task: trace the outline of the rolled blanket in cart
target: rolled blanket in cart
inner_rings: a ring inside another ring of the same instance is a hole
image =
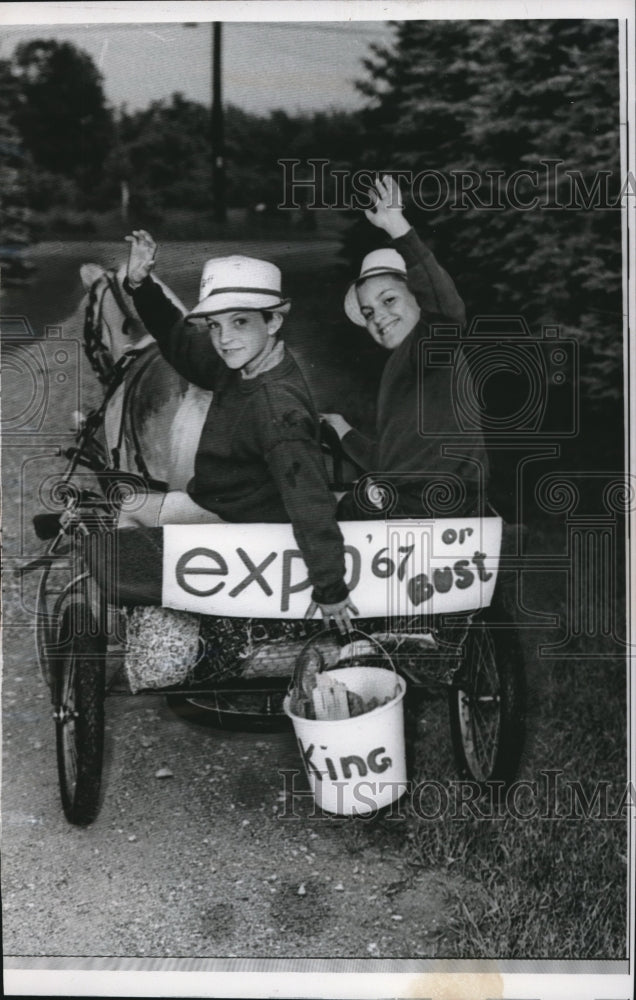
[[[199,614],[244,618],[303,619],[311,598],[311,583],[290,524],[243,524],[217,523],[128,529],[113,532],[108,544],[85,547],[90,571],[105,590],[110,603],[129,605],[157,605]],[[397,617],[460,612],[490,606],[497,578],[502,532],[500,517],[340,522],[345,542],[346,582],[362,617]]]
[[[129,609],[126,618],[126,641],[124,657],[124,671],[132,692],[178,684],[184,681],[189,673],[196,665],[203,651],[203,645],[200,636],[200,616],[161,607],[136,606]]]

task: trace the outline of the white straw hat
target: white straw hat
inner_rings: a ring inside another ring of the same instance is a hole
[[[186,318],[209,315],[235,309],[254,310],[272,310],[286,314],[290,308],[290,300],[282,298],[281,285],[281,273],[278,267],[272,263],[259,259],[237,255],[213,258],[204,263],[200,285],[199,302]]]
[[[407,272],[405,261],[395,249],[385,248],[370,252],[363,260],[359,277],[351,284],[345,296],[344,307],[347,317],[358,326],[366,326],[366,322],[360,310],[356,287],[368,278],[387,273],[397,274],[406,280]]]

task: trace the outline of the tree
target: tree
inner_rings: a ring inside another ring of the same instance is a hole
[[[36,166],[40,169],[76,179],[84,191],[88,191],[100,175],[102,166],[113,140],[112,116],[106,104],[102,86],[102,78],[89,55],[67,42],[60,43],[54,40],[37,40],[18,45],[12,65],[19,81],[18,102],[12,117]]]
[[[305,161],[316,158],[329,160],[330,169],[349,166],[362,136],[362,127],[358,114],[333,110],[322,112],[290,114],[282,109],[273,110],[265,117],[247,113],[231,105],[226,112],[226,139],[230,192],[236,204],[252,205],[260,201],[274,208],[284,200],[284,173],[278,162],[282,159],[296,159],[301,161],[298,167],[298,176],[302,174]],[[313,171],[308,169],[307,176],[313,176]]]
[[[11,119],[11,110],[15,100],[16,80],[12,75],[9,61],[0,60],[0,258],[10,257],[12,252],[29,244],[31,237],[30,219],[27,204],[25,177],[27,161],[22,145],[20,136]]]
[[[130,114],[122,110],[117,123],[117,140],[106,170],[109,177],[126,176],[130,183],[132,200],[156,211],[166,208],[206,210],[212,206],[210,118],[209,108],[174,93],[169,101],[155,101],[148,108]],[[361,136],[361,125],[356,115],[337,111],[291,115],[279,108],[266,115],[253,114],[233,105],[225,107],[225,150],[227,169],[227,206],[249,208],[261,203],[272,211],[284,199],[284,175],[278,161],[285,157],[295,157],[302,161],[315,157],[329,158],[332,166],[348,165]]]
[[[169,207],[195,209],[208,209],[211,205],[211,185],[209,112],[204,105],[188,100],[182,94],[174,93],[169,101],[154,101],[146,109],[130,114],[122,112],[118,125],[118,140],[116,162],[110,165],[114,170],[126,173],[131,189],[131,204],[142,202],[147,207],[152,206],[156,210]]]

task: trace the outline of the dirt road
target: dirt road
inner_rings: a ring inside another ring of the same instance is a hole
[[[42,685],[36,678],[27,637],[17,630],[6,638],[3,892],[5,955],[125,956],[412,957],[443,953],[445,925],[451,915],[443,903],[448,896],[447,877],[415,874],[404,859],[409,824],[398,819],[379,826],[315,817],[306,796],[291,796],[291,772],[300,768],[298,754],[291,734],[220,734],[177,719],[159,697],[111,698],[107,705],[107,738],[103,805],[97,821],[85,830],[67,825],[57,799],[52,713]],[[169,770],[171,777],[157,778],[159,771]]]

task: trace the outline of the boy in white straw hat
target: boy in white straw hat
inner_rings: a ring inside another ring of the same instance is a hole
[[[185,318],[152,276],[157,246],[149,233],[140,230],[125,238],[131,243],[126,287],[144,324],[156,340],[163,355],[185,379],[215,392],[202,430],[195,460],[195,473],[185,493],[149,494],[140,510],[128,516],[128,524],[202,523],[217,520],[236,522],[291,522],[313,589],[309,616],[319,607],[326,620],[332,619],[342,631],[350,627],[349,613],[357,614],[345,583],[344,545],[319,445],[319,420],[300,369],[277,335],[291,304],[281,292],[281,272],[273,263],[240,255],[210,259],[204,264],[198,304]]]
[[[377,402],[377,440],[371,440],[352,427],[341,414],[322,414],[340,436],[343,448],[358,466],[393,485],[394,506],[391,512],[402,516],[429,516],[436,511],[427,506],[427,496],[447,501],[447,515],[480,514],[483,508],[488,461],[480,429],[458,444],[461,431],[455,415],[453,369],[450,363],[426,367],[418,357],[420,342],[429,333],[431,324],[450,324],[461,327],[465,322],[464,305],[450,276],[440,267],[431,251],[423,245],[403,215],[399,185],[388,175],[375,181],[375,205],[364,212],[368,220],[391,236],[393,247],[374,251],[364,258],[359,276],[348,289],[343,307],[351,322],[365,327],[374,340],[391,353],[383,370]],[[370,513],[369,506],[355,506],[353,497],[346,495],[339,509],[339,516],[356,518]],[[472,394],[469,371],[462,367],[462,391]],[[455,351],[455,364],[462,355]]]

